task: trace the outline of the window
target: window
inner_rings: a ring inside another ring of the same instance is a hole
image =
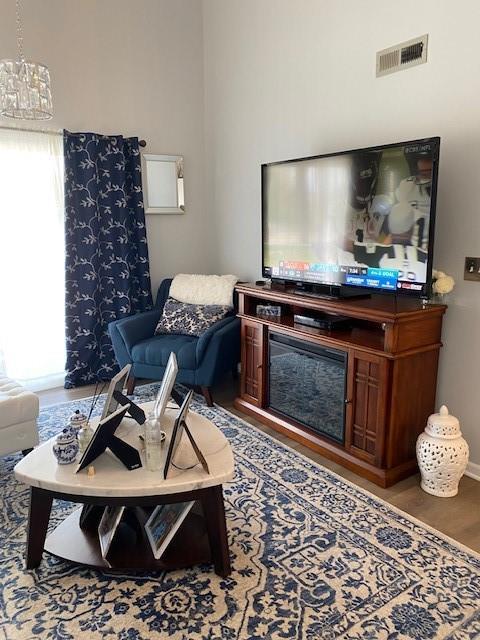
[[[16,379],[35,391],[63,384],[65,362],[64,281],[64,213],[63,190],[63,148],[61,134],[0,129],[0,373]]]

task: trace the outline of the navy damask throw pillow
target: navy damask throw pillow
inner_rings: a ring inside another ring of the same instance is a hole
[[[232,312],[232,308],[228,306],[212,305],[198,305],[179,302],[170,296],[165,303],[162,315],[158,323],[155,331],[155,335],[162,334],[179,334],[184,335],[199,336],[215,323],[224,318]]]

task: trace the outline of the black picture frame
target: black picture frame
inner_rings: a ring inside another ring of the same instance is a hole
[[[128,470],[132,470],[142,467],[141,459],[138,450],[133,447],[114,435],[116,430],[125,416],[129,408],[129,405],[125,405],[100,422],[94,434],[81,458],[76,470],[77,473],[88,466],[109,448],[112,452],[124,465]]]
[[[114,397],[114,392],[116,391],[123,392],[124,388],[126,387],[131,368],[131,364],[128,364],[111,379],[107,392],[107,395],[101,416],[102,421],[106,419],[110,415],[116,412],[119,406],[118,402]]]

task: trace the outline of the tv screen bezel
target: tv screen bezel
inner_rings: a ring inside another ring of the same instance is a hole
[[[320,286],[324,285],[339,286],[351,290],[362,290],[373,294],[404,295],[415,297],[428,297],[431,288],[433,251],[435,232],[436,210],[440,140],[440,136],[431,137],[411,140],[400,142],[347,150],[266,163],[261,164],[261,205],[262,227],[262,277],[270,278],[274,281],[286,281],[295,284],[306,284]],[[415,290],[399,288],[393,291],[372,288],[359,285],[346,285],[333,282],[329,283],[322,282],[316,283],[307,282],[298,278],[284,277],[274,277],[266,270],[265,259],[266,213],[266,184],[265,175],[268,167],[296,162],[309,161],[324,158],[341,156],[356,153],[379,151],[390,148],[418,144],[425,144],[429,143],[434,146],[433,153],[430,218],[427,259],[427,279],[421,290]]]

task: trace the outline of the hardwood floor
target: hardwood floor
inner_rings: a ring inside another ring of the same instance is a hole
[[[453,498],[440,498],[429,495],[422,491],[419,485],[419,475],[408,478],[387,489],[379,487],[348,470],[282,435],[252,418],[243,414],[234,408],[233,401],[237,394],[237,382],[229,378],[225,382],[214,389],[213,396],[215,402],[263,431],[356,485],[363,488],[394,506],[480,553],[480,482],[464,476],[460,483],[459,494]],[[94,394],[94,385],[70,390],[61,388],[39,392],[41,407],[91,396]]]

